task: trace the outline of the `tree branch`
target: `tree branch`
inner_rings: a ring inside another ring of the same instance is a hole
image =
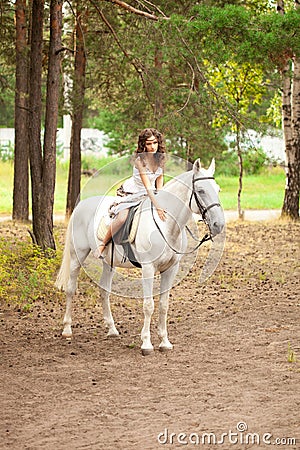
[[[195,88],[195,72],[193,68],[189,62],[187,60],[187,64],[188,64],[190,68],[192,73],[192,77],[191,84],[190,86],[188,95],[186,100],[183,106],[177,110],[177,114],[178,113],[184,109],[188,104],[192,93]]]
[[[143,5],[143,2],[147,4],[148,4],[162,15],[165,19],[169,19],[160,8],[155,5],[149,1],[148,0],[144,0],[139,2],[140,3],[145,7],[145,5]]]
[[[55,54],[58,55],[60,52],[67,51],[73,54],[76,52],[74,50],[64,46],[65,47],[62,47],[57,50],[56,50]]]
[[[95,8],[102,20],[108,28],[112,34],[118,46],[122,52],[134,67],[136,71],[141,79],[146,95],[150,103],[151,103],[150,99],[148,95],[146,85],[143,74],[142,65],[137,63],[129,54],[123,46],[120,41],[115,31],[99,7],[95,2],[94,0],[90,0],[90,2]]]
[[[203,72],[199,65],[197,58],[192,50],[182,35],[181,31],[177,26],[176,28],[177,30],[180,38],[182,42],[192,57],[193,58],[196,70],[200,76],[200,77],[202,81],[203,85],[206,85],[208,90],[219,103],[221,103],[229,115],[229,116],[233,118],[235,122],[239,124],[242,128],[243,125],[240,120],[235,113],[236,112],[232,112],[231,108],[227,101],[222,95],[218,94],[216,90],[211,84],[208,79]],[[191,67],[190,63],[189,66]]]
[[[158,21],[159,19],[159,17],[153,14],[151,14],[135,8],[120,0],[105,0],[111,3],[115,4],[123,8],[124,9],[133,13],[144,17],[151,20]],[[164,15],[163,14],[163,19],[170,19]]]

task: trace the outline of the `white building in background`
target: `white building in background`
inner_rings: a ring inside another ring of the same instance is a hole
[[[14,132],[14,128],[0,128],[0,147],[7,147],[10,145],[14,145],[14,137],[15,133]]]
[[[81,150],[82,156],[91,156],[100,157],[107,156],[108,152],[107,143],[109,139],[107,135],[103,132],[97,129],[86,128],[82,128],[81,133]],[[70,146],[70,141],[71,133],[67,127],[62,129],[58,129],[57,136],[57,144],[58,148],[62,148],[62,159],[66,160],[69,158]]]
[[[264,151],[267,156],[276,160],[277,162],[282,163],[285,161],[285,148],[283,136],[283,132],[277,132],[276,136],[271,135],[269,136],[262,136],[254,130],[249,129],[244,133],[241,147],[245,149],[250,148],[260,148]],[[228,146],[232,148],[232,144],[234,143],[236,138],[234,134],[230,134],[226,135],[225,141]]]
[[[91,155],[100,157],[107,156],[108,152],[107,144],[108,138],[105,133],[97,129],[83,128],[81,131],[81,146],[82,156],[87,155]],[[57,130],[57,148],[61,151],[57,152],[61,155],[61,158],[65,160],[69,158],[70,146],[70,139],[71,135],[70,130],[70,123],[64,123],[65,127]],[[14,148],[14,136],[15,138],[14,128],[0,128],[0,148],[5,149]]]
[[[285,162],[285,148],[283,136],[283,132],[277,132],[275,137],[274,135],[268,136],[262,136],[254,130],[249,129],[245,135],[246,139],[248,138],[248,145],[253,145],[257,148],[262,148],[266,155],[280,162]]]
[[[282,137],[274,137],[266,136],[260,139],[260,145],[263,149],[267,156],[272,157],[281,162],[284,162],[286,158],[284,141]]]

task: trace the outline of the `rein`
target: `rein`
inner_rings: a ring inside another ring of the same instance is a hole
[[[159,232],[168,246],[173,251],[177,254],[185,255],[190,254],[194,252],[205,242],[212,240],[211,233],[206,233],[200,241],[195,237],[191,231],[187,226],[185,227],[193,239],[199,241],[196,247],[190,251],[186,252],[180,252],[170,245],[163,233],[157,221],[154,216],[154,211],[152,201],[151,204],[151,211],[153,220]],[[192,192],[189,202],[189,207],[191,210],[191,204],[193,196],[194,196],[197,206],[198,207],[203,220],[207,226],[206,216],[207,212],[212,208],[216,206],[221,207],[220,203],[213,203],[206,207],[202,205],[197,195],[195,188],[195,182],[198,181],[212,179],[214,180],[214,177],[203,177],[193,178],[192,183],[193,183]]]

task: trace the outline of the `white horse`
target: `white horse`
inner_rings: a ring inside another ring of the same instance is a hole
[[[144,355],[151,353],[153,349],[150,333],[150,327],[151,317],[154,311],[153,284],[155,273],[160,273],[160,290],[158,331],[161,338],[159,349],[163,351],[172,349],[173,345],[169,342],[166,324],[170,290],[179,267],[181,257],[185,254],[187,246],[186,225],[191,218],[193,213],[200,214],[209,228],[209,234],[204,239],[211,238],[222,232],[225,224],[224,214],[218,198],[219,188],[214,179],[215,164],[213,160],[207,170],[201,167],[199,158],[194,164],[192,170],[181,174],[170,181],[157,194],[158,203],[167,211],[167,218],[164,222],[160,220],[155,209],[151,205],[150,199],[146,197],[141,206],[140,218],[135,238],[132,247],[137,261],[141,263],[143,294],[144,325],[141,334],[142,344],[141,348]],[[77,287],[77,279],[80,269],[90,252],[95,250],[99,244],[97,236],[97,229],[100,217],[106,215],[108,207],[112,202],[113,197],[92,197],[79,203],[72,214],[68,227],[62,264],[56,282],[56,287],[66,290],[66,310],[64,318],[64,328],[62,333],[63,337],[71,337],[71,311],[72,299]],[[124,260],[123,246],[109,244],[103,263],[103,270],[100,282],[100,286],[104,320],[108,328],[108,336],[115,336],[119,334],[115,326],[110,307],[109,297],[115,267],[134,267],[128,259]],[[112,248],[114,253],[112,259]]]

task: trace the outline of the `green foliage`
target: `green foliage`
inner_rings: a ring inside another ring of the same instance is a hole
[[[110,150],[111,154],[123,155],[127,153],[129,149],[133,149],[135,148],[137,136],[134,136],[133,132],[134,130],[128,128],[126,121],[123,114],[120,110],[115,112],[106,109],[97,111],[97,115],[94,114],[90,119],[87,119],[87,123],[90,127],[98,129],[105,132],[109,138],[109,140],[105,146]]]
[[[245,173],[249,175],[261,173],[265,166],[266,166],[271,163],[271,162],[270,158],[268,158],[264,151],[260,148],[249,147],[244,153],[243,156],[243,167],[245,171]]]
[[[14,97],[15,91],[14,68],[12,65],[7,65],[3,60],[0,54],[0,65],[1,69],[0,74],[0,127],[14,127]]]
[[[246,175],[256,175],[261,173],[265,168],[271,164],[274,164],[273,160],[267,156],[265,152],[260,148],[251,146],[245,149],[244,149],[242,154],[243,160],[243,168]],[[237,153],[233,149],[228,151],[224,151],[219,160],[217,166],[217,172],[229,176],[238,176],[239,172],[239,166]]]
[[[266,112],[266,119],[270,121],[271,123],[275,124],[278,129],[282,126],[282,110],[281,112],[282,106],[282,95],[280,91],[278,90],[274,95],[270,102],[270,104]],[[261,119],[264,120],[264,118]]]
[[[7,127],[12,127],[14,123],[14,107],[15,79],[14,74],[15,52],[15,36],[14,13],[14,6],[13,2],[6,0],[2,0],[0,6],[0,40],[1,44],[0,49],[0,126]]]
[[[0,238],[0,299],[11,305],[19,308],[24,311],[29,311],[34,305],[35,301],[42,299],[51,300],[51,297],[58,296],[54,286],[55,273],[58,268],[61,255],[48,257],[37,248],[30,243],[20,240],[9,240]]]
[[[187,31],[193,33],[202,43],[209,58],[221,64],[234,57],[236,61],[240,63],[244,62],[260,64],[268,68],[281,66],[283,60],[294,52],[299,54],[300,46],[300,14],[296,11],[292,10],[283,15],[277,14],[275,9],[270,12],[257,15],[251,10],[241,6],[227,5],[223,8],[201,5],[195,7],[193,20],[187,25]]]
[[[292,45],[296,49],[298,32],[293,28],[299,18],[291,11],[286,18],[280,17],[275,10],[258,2],[220,1],[216,2],[203,2],[190,10],[190,2],[183,15],[179,16],[180,11],[171,1],[163,5],[173,19],[154,23],[140,20],[132,15],[109,17],[118,36],[122,36],[122,44],[127,53],[127,59],[107,36],[104,43],[110,48],[109,65],[98,49],[93,49],[103,63],[100,71],[94,76],[99,80],[88,94],[90,99],[89,114],[96,116],[88,123],[107,132],[112,139],[110,146],[112,153],[123,154],[134,148],[137,133],[146,126],[156,126],[165,134],[169,143],[169,151],[186,158],[194,159],[198,155],[206,157],[217,156],[223,151],[222,138],[227,127],[231,126],[234,118],[245,126],[258,129],[260,116],[265,122],[272,117],[266,113],[269,104],[264,101],[271,98],[268,72],[278,66]],[[219,67],[219,78],[216,71]]]
[[[252,119],[258,109],[256,103],[267,96],[262,87],[270,76],[262,71],[274,69],[291,48],[296,49],[299,41],[299,15],[290,10],[283,18],[266,2],[233,0],[212,2],[207,0],[196,6],[192,0],[182,3],[169,0],[160,7],[172,20],[153,22],[132,14],[127,14],[108,3],[102,5],[102,11],[119,41],[117,45],[112,33],[92,6],[89,11],[88,32],[84,34],[88,58],[85,124],[105,131],[111,138],[109,145],[111,153],[121,155],[134,150],[139,131],[146,126],[154,126],[164,132],[170,143],[170,151],[192,159],[201,154],[209,160],[223,151],[222,136],[235,108],[223,91],[221,84],[230,86],[236,74],[240,81],[245,71],[242,66],[247,64],[258,77],[251,83],[258,88],[256,98],[253,91],[242,96],[245,106],[242,121]],[[69,52],[63,61],[63,71],[71,80],[74,60]],[[226,67],[231,67],[231,75],[222,72],[222,79],[216,80],[215,68]],[[66,33],[63,38],[65,47],[72,48],[73,33]],[[73,26],[73,14],[65,12],[65,20],[70,30]],[[224,117],[222,130],[213,126],[219,119],[221,108]],[[73,100],[67,98],[62,109],[67,111]],[[267,104],[264,110],[260,109],[259,114],[266,117]],[[13,100],[13,88],[9,94]],[[214,91],[208,86],[207,79]]]
[[[14,159],[14,147],[10,141],[9,141],[7,145],[3,145],[3,143],[0,147],[0,160],[4,162],[11,161],[15,160]]]
[[[99,158],[100,157],[90,156],[84,156],[82,159],[82,169],[85,170],[99,170],[108,165],[116,159],[116,158],[112,156]]]
[[[253,127],[255,116],[254,111],[251,107],[254,105],[260,104],[266,91],[265,85],[268,80],[264,80],[264,75],[260,67],[253,67],[249,64],[238,64],[233,61],[229,61],[222,65],[218,65],[214,68],[208,68],[210,82],[222,99],[222,105],[216,113],[214,120],[214,125],[219,127],[230,126],[231,130],[236,132],[241,122],[241,117],[244,117],[244,122],[249,121],[250,117],[249,113],[252,109],[251,121]]]

